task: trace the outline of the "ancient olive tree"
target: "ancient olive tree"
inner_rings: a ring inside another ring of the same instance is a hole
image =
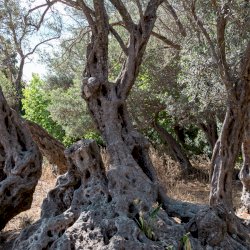
[[[107,146],[107,150],[110,158],[107,173],[105,173],[98,150],[95,143],[87,141],[78,142],[66,151],[69,167],[68,173],[58,179],[57,187],[49,193],[48,197],[43,204],[42,218],[38,223],[22,232],[15,244],[14,249],[34,249],[49,248],[54,249],[85,248],[120,249],[166,247],[170,245],[177,246],[184,232],[184,227],[177,225],[160,207],[155,223],[161,227],[160,231],[156,232],[156,227],[152,224],[152,233],[144,235],[139,220],[148,220],[153,208],[157,202],[163,203],[156,175],[149,159],[147,152],[148,145],[145,139],[133,129],[126,107],[126,99],[138,73],[139,68],[146,45],[155,22],[157,9],[162,1],[150,0],[144,11],[140,8],[142,15],[137,25],[132,19],[122,1],[110,1],[120,14],[128,32],[130,41],[127,47],[109,23],[108,16],[104,1],[94,0],[92,8],[83,1],[79,2],[70,1],[64,2],[83,11],[91,28],[92,36],[87,52],[87,63],[84,75],[83,86],[83,95],[99,130],[103,136]],[[116,82],[110,82],[108,78],[108,53],[109,33],[114,34],[127,56]]]
[[[234,61],[238,59],[238,63],[231,63],[229,56],[226,50],[227,40],[228,24],[230,21],[230,15],[234,8],[233,3],[230,1],[221,4],[216,2],[212,3],[213,12],[216,14],[216,40],[214,40],[206,29],[202,19],[200,19],[197,13],[195,0],[191,5],[189,10],[198,27],[201,31],[210,47],[211,54],[215,60],[221,80],[225,87],[227,95],[227,107],[225,119],[222,127],[222,131],[214,149],[212,162],[213,168],[212,172],[211,195],[211,204],[222,203],[232,208],[232,171],[236,161],[242,141],[243,136],[244,126],[247,121],[247,112],[249,100],[250,88],[249,80],[250,54],[250,45],[249,36],[247,37],[249,31],[245,30],[245,37],[238,33],[235,34],[238,38],[242,40],[241,52],[238,58],[234,58]]]
[[[163,249],[184,247],[181,240],[188,230],[192,233],[187,240],[193,249],[206,249],[216,247],[223,249],[247,249],[249,241],[248,231],[237,231],[228,220],[230,213],[220,213],[220,206],[202,209],[194,219],[190,219],[197,213],[199,207],[185,203],[173,201],[166,197],[159,184],[154,170],[147,153],[148,143],[132,126],[126,106],[126,100],[137,76],[144,52],[155,22],[157,9],[163,1],[157,0],[149,0],[144,7],[140,1],[135,1],[139,14],[139,20],[135,21],[122,0],[111,0],[107,2],[112,11],[107,11],[107,6],[103,0],[94,0],[89,5],[84,1],[62,1],[66,4],[78,9],[83,12],[91,29],[91,36],[86,55],[86,67],[83,74],[83,81],[82,94],[98,129],[106,142],[109,159],[109,163],[105,170],[96,145],[93,141],[80,141],[65,151],[69,166],[68,172],[59,178],[55,189],[50,191],[42,206],[42,212],[41,219],[21,232],[14,244],[14,249],[112,249]],[[116,38],[126,56],[125,60],[115,82],[109,80],[108,56],[109,34]],[[123,25],[127,31],[129,38],[129,42],[125,43],[109,21],[109,15],[115,10],[120,14]],[[169,216],[177,216],[181,218],[182,224],[178,224]]]

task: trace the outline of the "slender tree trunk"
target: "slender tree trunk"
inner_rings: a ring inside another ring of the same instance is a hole
[[[19,67],[18,74],[14,82],[14,86],[16,91],[16,102],[14,108],[17,112],[21,114],[22,112],[22,104],[23,92],[22,79],[24,64],[24,58],[22,58]]]
[[[215,146],[213,153],[211,167],[211,180],[210,203],[212,205],[219,204],[223,204],[233,209],[232,200],[232,178],[234,166],[239,153],[240,148],[242,143],[244,128],[246,118],[248,103],[248,96],[250,93],[250,86],[246,83],[245,85],[244,82],[241,86],[239,98],[238,103],[229,102],[225,118],[220,136]]]
[[[247,121],[245,127],[244,136],[242,145],[242,149],[243,163],[239,176],[243,186],[242,194],[241,198],[243,205],[247,210],[250,214],[250,107],[249,105],[248,112],[248,116]]]
[[[213,149],[218,139],[218,135],[217,126],[215,118],[213,119],[211,119],[205,123],[199,123],[200,127],[204,133],[209,144],[212,152],[213,150]]]
[[[232,175],[236,160],[242,143],[245,126],[248,121],[248,110],[250,103],[250,44],[249,42],[241,62],[241,66],[239,70],[239,76],[236,82],[228,82],[226,83],[232,87],[229,90],[227,87],[228,95],[228,102],[226,114],[220,136],[215,146],[213,153],[211,171],[211,177],[210,204],[213,205],[222,204],[232,209]]]
[[[191,173],[193,168],[187,156],[184,151],[180,145],[170,133],[169,133],[161,126],[155,121],[153,125],[154,129],[158,132],[161,137],[168,145],[170,152],[170,153],[174,160],[180,164],[180,167],[183,173]]]

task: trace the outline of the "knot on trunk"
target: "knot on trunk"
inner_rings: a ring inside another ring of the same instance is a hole
[[[83,83],[82,88],[82,94],[84,98],[88,99],[96,93],[99,89],[101,85],[101,83],[96,79],[98,78],[92,77],[88,78],[84,78],[82,82]]]

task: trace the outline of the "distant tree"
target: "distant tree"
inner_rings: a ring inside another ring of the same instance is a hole
[[[169,94],[169,91],[176,81],[177,71],[176,67],[173,62],[165,60],[165,54],[158,46],[154,46],[151,42],[151,46],[145,54],[145,58],[136,82],[128,99],[128,107],[134,121],[138,129],[148,135],[152,129],[157,133],[160,140],[166,144],[167,150],[174,160],[178,162],[181,170],[185,173],[192,172],[192,166],[182,145],[186,146],[183,138],[179,141],[179,130],[175,135],[175,130],[173,129],[176,124],[173,118],[167,115],[163,116],[164,115],[159,116],[159,113],[164,114],[168,114],[168,107],[166,104],[166,98]]]
[[[56,25],[50,26],[46,34],[44,27],[50,25],[47,21],[46,16],[53,11],[51,6],[57,1],[48,1],[41,5],[32,7],[32,1],[26,1],[26,6],[22,5],[20,1],[12,0],[3,0],[0,5],[0,18],[1,24],[0,47],[4,56],[1,56],[1,64],[5,64],[5,69],[6,75],[13,85],[15,89],[16,99],[15,109],[21,112],[21,108],[22,90],[24,86],[22,76],[23,78],[23,71],[25,63],[31,55],[35,53],[40,46],[52,40],[60,37],[60,21],[55,13],[53,13],[53,18],[57,19]],[[40,31],[43,29],[42,34]],[[32,37],[33,41],[31,42]]]
[[[213,65],[217,72],[219,81],[224,87],[226,95],[226,113],[219,137],[214,147],[211,166],[211,179],[210,204],[212,208],[220,207],[220,211],[216,213],[227,217],[227,224],[238,236],[243,238],[247,242],[249,238],[244,227],[234,214],[232,200],[232,181],[233,171],[243,139],[244,131],[247,121],[249,105],[250,87],[249,77],[250,69],[250,61],[249,18],[249,3],[242,1],[224,1],[226,2],[213,1],[205,3],[198,1],[183,1],[183,6],[192,25],[198,30],[199,34],[202,38],[203,48],[210,53],[210,60],[206,62]],[[248,176],[247,171],[242,171],[243,175]],[[197,230],[202,230],[202,226]]]
[[[48,111],[50,112],[51,118],[59,124],[65,131],[67,137],[77,138],[78,139],[86,137],[89,132],[95,132],[94,124],[87,110],[86,103],[82,101],[80,83],[76,82],[70,87],[66,90],[63,88],[58,88],[51,91],[51,95],[50,97],[51,101],[48,107]]]
[[[1,87],[7,102],[10,107],[14,107],[15,105],[15,97],[16,97],[15,93],[15,89],[11,82],[10,81],[8,77],[6,77],[6,74],[2,72],[0,72],[0,77]]]

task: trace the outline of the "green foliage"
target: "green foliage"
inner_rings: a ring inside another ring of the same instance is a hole
[[[174,250],[174,247],[171,245],[170,245],[166,247],[166,250]]]
[[[152,211],[147,215],[147,219],[146,216],[142,213],[140,213],[138,221],[136,218],[136,220],[137,224],[147,237],[148,238],[151,240],[156,240],[154,231],[153,230],[153,224],[157,217],[157,215],[161,207],[162,206],[158,204],[158,205],[154,207]]]
[[[85,132],[84,138],[89,139],[95,140],[96,141],[98,145],[102,146],[106,145],[105,144],[100,134],[96,131],[90,131],[86,133]]]
[[[34,74],[31,81],[25,88],[23,92],[24,97],[22,101],[24,113],[25,113],[24,117],[27,119],[32,121],[40,125],[45,129],[53,136],[58,140],[63,141],[65,133],[61,126],[56,123],[51,117],[50,113],[47,109],[51,102],[51,95],[43,89],[44,83],[39,77],[38,75]]]
[[[181,245],[183,246],[184,250],[192,250],[191,242],[190,241],[189,237],[190,233],[186,233],[181,239]]]
[[[62,88],[58,88],[50,91],[50,96],[51,100],[48,106],[48,112],[50,112],[51,118],[65,130],[66,135],[70,137],[79,139],[85,137],[85,134],[95,131],[94,129],[94,125],[87,111],[86,103],[84,101],[81,97],[80,83],[76,81],[76,83],[67,89]]]

